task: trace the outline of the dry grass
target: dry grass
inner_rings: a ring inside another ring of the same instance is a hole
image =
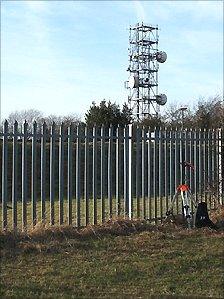
[[[172,222],[168,221],[158,225],[153,225],[144,220],[114,219],[108,221],[100,225],[94,225],[96,226],[89,225],[83,228],[77,229],[76,227],[68,226],[49,226],[39,223],[32,229],[27,230],[26,232],[18,231],[0,231],[0,247],[3,254],[15,251],[15,252],[26,251],[24,252],[33,251],[39,251],[37,252],[52,250],[62,242],[67,242],[69,246],[69,240],[74,239],[80,240],[97,239],[101,239],[107,236],[130,236],[128,235],[144,232],[148,232],[160,237],[166,234],[175,236],[175,238],[181,238],[187,236],[196,236],[202,233],[206,235],[224,235],[223,229],[219,229],[219,233],[207,228],[190,230],[185,229],[183,221],[176,217]],[[212,215],[213,221],[221,219],[224,212],[224,208],[219,211],[214,211]]]
[[[69,239],[86,240],[84,239],[95,238],[100,239],[108,235],[115,236],[125,236],[129,235],[133,233],[145,231],[159,231],[164,230],[165,226],[156,226],[152,225],[146,221],[137,220],[119,219],[114,219],[109,221],[108,221],[103,224],[94,226],[90,225],[86,227],[78,229],[74,227],[70,226],[47,226],[40,223],[37,224],[34,229],[31,229],[26,232],[16,231],[1,231],[0,234],[1,246],[3,250],[4,248],[11,249],[15,249],[22,248],[21,244],[25,243],[25,249],[28,243],[33,247],[32,243],[47,243],[52,240],[60,242],[63,241],[68,241]]]
[[[210,211],[210,219],[217,225],[221,228],[221,227],[224,228],[224,205],[220,205],[215,209]]]

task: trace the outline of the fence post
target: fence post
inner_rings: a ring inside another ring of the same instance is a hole
[[[183,129],[184,131],[183,125],[179,130],[181,131],[179,132],[178,132],[180,137],[179,144],[179,148],[180,164],[180,184],[184,184],[185,183],[184,180],[184,170],[185,172],[184,168],[186,167],[183,166],[183,162],[185,161],[183,149]]]
[[[199,171],[198,176],[199,192],[200,196],[200,200],[203,201],[202,194],[202,177],[203,171],[202,154],[202,130],[200,127],[198,134],[198,141],[199,139],[198,148],[199,153],[198,156],[198,167]]]
[[[162,163],[164,155],[163,152],[163,145],[162,140],[163,142],[163,136],[162,138],[163,131],[162,127],[159,128],[158,137],[159,140],[158,145],[158,179],[159,183],[158,190],[158,196],[160,203],[160,217],[162,221],[163,213],[163,200],[162,193],[163,185],[162,187],[163,182],[164,182],[162,178],[163,178],[162,173]]]
[[[93,130],[93,183],[92,181],[93,187],[93,222],[95,226],[97,223],[97,129],[96,125],[94,125]]]
[[[104,125],[102,125],[101,130],[101,218],[103,223],[105,220],[105,184],[104,186],[105,182],[105,129]]]
[[[216,203],[216,199],[217,187],[216,182],[217,184],[216,175],[217,171],[216,164],[216,129],[212,129],[212,154],[211,158],[212,176],[212,184],[211,189],[213,197],[212,200],[212,207],[215,208]]]
[[[27,226],[27,132],[28,124],[25,120],[25,122],[23,126],[22,148],[22,230],[26,230]]]
[[[176,189],[178,185],[182,183],[180,180],[180,129],[177,127],[176,127],[174,132],[174,136],[175,140],[174,146],[175,158],[174,156],[175,170],[175,187]],[[180,201],[176,200],[176,208],[178,214],[179,212],[179,202]]]
[[[140,147],[140,129],[138,125],[137,124],[136,131],[136,164],[135,166],[136,178],[135,182],[136,186],[136,193],[137,211],[137,218],[140,218],[140,199],[139,195],[140,183]],[[130,159],[133,158],[129,156],[129,167],[131,166]],[[133,175],[132,174],[130,169],[129,172],[129,176]]]
[[[73,146],[73,124],[69,124],[71,125],[68,128],[68,177],[67,181],[68,187],[67,193],[68,201],[68,225],[72,225],[72,189],[73,191],[72,184],[72,180],[73,174],[72,170],[73,160],[72,150]]]
[[[147,194],[148,198],[148,215],[150,221],[152,218],[152,202],[151,198],[152,184],[153,186],[152,179],[151,171],[152,167],[152,156],[151,151],[152,153],[151,136],[151,129],[149,126],[148,131],[148,154],[147,152],[148,158],[148,166],[147,164],[148,172],[148,178],[147,182],[148,186]]]
[[[218,186],[219,192],[219,204],[222,204],[223,196],[222,181],[224,178],[222,176],[222,131],[221,129],[222,128],[218,129],[218,166],[219,170],[218,181],[219,188]]]
[[[221,128],[220,131],[220,166],[221,170],[220,168],[221,177],[220,186],[222,194],[221,196],[222,200],[222,203],[220,204],[224,204],[224,128]]]
[[[124,128],[124,216],[125,218],[129,215],[128,212],[129,199],[128,194],[128,178],[130,179],[131,176],[128,172],[128,165],[129,167],[128,160],[128,153],[129,155],[128,148],[129,143],[128,136],[128,129],[129,129],[126,125]],[[128,173],[129,174],[129,178],[128,175]]]
[[[169,207],[168,200],[168,195],[169,189],[168,191],[169,179],[169,165],[168,160],[169,162],[168,155],[168,142],[170,135],[168,131],[167,127],[165,127],[164,134],[164,139],[165,137],[164,144],[164,169],[165,167],[164,174],[164,190],[165,202],[165,206],[166,212],[168,209],[168,205]]]
[[[33,128],[32,145],[32,180],[31,184],[32,196],[31,201],[32,199],[32,223],[33,227],[35,226],[37,222],[36,209],[36,151],[37,133],[37,124],[35,121],[33,124]]]
[[[60,126],[59,139],[59,225],[62,225],[64,221],[63,209],[64,203],[63,205],[64,197],[64,125],[62,122]]]
[[[50,224],[53,225],[54,225],[55,221],[54,204],[55,196],[55,185],[54,187],[55,179],[55,124],[54,121],[51,127],[50,146]]]
[[[119,216],[120,216],[121,212],[120,192],[120,129],[119,125],[118,125],[116,133],[116,215]]]
[[[113,129],[112,125],[110,125],[109,129],[109,133],[108,150],[108,195],[109,213],[110,219],[111,219],[113,215],[112,196],[112,156],[113,132],[112,128]]]
[[[44,122],[42,126],[41,133],[41,220],[44,225],[46,218],[45,208],[46,192],[46,148],[45,150],[46,144],[46,123]]]
[[[81,139],[80,133],[81,129],[80,130],[80,125],[78,125],[77,128],[76,146],[76,223],[77,227],[80,227],[81,220],[80,217],[81,216],[80,207],[81,207],[80,202],[81,198],[80,193],[80,177],[81,179],[80,172],[80,158],[81,156],[80,149],[81,151],[80,147],[81,143],[80,139]]]
[[[212,200],[211,194],[212,182],[212,148],[213,144],[212,139],[212,129],[208,129],[208,176],[207,185],[209,201],[209,208],[211,208],[212,203],[211,199]]]
[[[13,131],[13,157],[12,176],[12,225],[13,229],[16,229],[17,227],[17,204],[18,194],[17,190],[18,186],[17,182],[18,176],[17,178],[18,162],[18,151],[17,147],[18,133],[18,123],[17,120],[14,124]]]
[[[86,207],[85,214],[85,221],[86,227],[89,223],[89,129],[86,125],[85,130],[85,155],[84,172],[84,195]]]
[[[202,140],[202,148],[201,152],[202,158],[202,170],[203,168],[202,177],[203,194],[203,199],[206,203],[207,202],[206,193],[206,158],[207,160],[206,151],[206,129],[203,129]]]
[[[158,128],[157,126],[154,130],[154,144],[153,167],[153,172],[154,190],[154,209],[155,221],[157,224],[158,213],[157,206],[158,206],[157,202],[158,196],[158,155],[157,157],[158,151],[157,153],[158,147],[158,139],[159,141],[158,134]]]
[[[190,149],[189,156],[189,160],[192,165],[194,165],[194,133],[192,129],[191,128],[189,132],[190,140],[189,145]],[[192,169],[193,170],[189,170],[189,182],[191,190],[195,197],[194,181],[194,170]]]
[[[142,197],[143,213],[143,218],[146,219],[146,207],[145,190],[145,140],[146,142],[145,137],[145,128],[143,125],[142,132],[142,177],[141,175],[142,179],[141,185],[142,187]]]
[[[172,127],[170,129],[170,141],[169,143],[170,149],[169,148],[170,152],[169,151],[170,158],[170,166],[169,164],[170,172],[170,176],[169,174],[170,182],[170,200],[172,200],[173,196],[175,193],[176,186],[175,182],[174,173],[175,167],[174,162],[175,164],[174,146],[174,131]]]
[[[204,129],[204,148],[203,152],[204,158],[204,190],[205,202],[208,203],[208,196],[207,192],[208,186],[208,129]]]
[[[4,123],[3,130],[3,138],[2,157],[2,227],[4,231],[7,227],[7,208],[8,194],[7,190],[8,186],[7,175],[8,171],[8,124],[7,119]]]
[[[133,217],[133,206],[132,189],[132,152],[132,142],[133,126],[131,125],[129,125],[128,129],[129,129],[127,138],[128,145],[127,149],[128,153],[128,165],[127,163],[128,169],[128,209],[127,213],[129,217],[129,219],[132,219]]]

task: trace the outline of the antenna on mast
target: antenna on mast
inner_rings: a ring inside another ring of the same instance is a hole
[[[159,38],[158,33],[158,26],[149,25],[142,23],[138,23],[134,26],[130,27],[129,34],[129,65],[127,70],[129,73],[129,79],[125,82],[125,86],[129,91],[128,102],[133,114],[138,120],[150,116],[157,115],[159,110],[159,105],[165,105],[167,101],[166,94],[158,94],[158,75],[159,63],[164,63],[167,58],[166,52],[158,50],[158,42]]]

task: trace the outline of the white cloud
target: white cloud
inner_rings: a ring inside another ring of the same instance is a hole
[[[203,17],[208,18],[206,17],[219,18],[223,15],[223,3],[220,1],[164,1],[161,6],[164,8],[166,8],[169,13],[173,13],[175,10],[175,13],[180,14],[184,13],[185,14],[189,14],[195,15],[199,18]]]
[[[218,32],[209,30],[183,30],[183,36],[186,42],[186,44],[191,50],[196,51],[196,49],[199,54],[200,50],[202,55],[205,54],[209,55],[211,52],[211,47],[214,56],[214,58],[217,53],[221,55],[220,56],[215,58],[217,60],[221,59],[222,54],[223,50],[223,36],[222,32]]]
[[[51,4],[47,1],[30,1],[28,0],[23,2],[26,8],[33,12],[38,13],[45,13],[49,11],[49,6]]]
[[[176,19],[182,19],[184,20],[187,16],[189,20],[189,24],[193,22],[198,23],[203,21],[206,22],[202,25],[206,26],[212,21],[217,21],[219,22],[223,20],[223,1],[151,1],[149,2],[144,2],[145,9],[149,10],[148,11],[148,16],[152,19],[159,23],[165,21],[163,22],[168,22],[172,24]]]
[[[135,1],[132,1],[134,8],[134,9],[136,13],[137,20],[140,22],[145,22],[146,20],[146,16],[144,7],[141,1],[137,0],[133,0]]]

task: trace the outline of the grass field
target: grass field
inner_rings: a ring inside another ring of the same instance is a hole
[[[217,232],[208,229],[188,230],[170,225],[160,226],[155,226],[139,221],[135,222],[120,220],[108,222],[102,226],[84,228],[78,231],[71,227],[39,228],[27,233],[15,235],[9,232],[0,232],[2,256],[1,261],[1,298],[148,298],[152,296],[158,297],[171,295],[177,298],[181,296],[191,296],[197,298],[215,297],[222,298],[224,284],[223,265],[224,231]]]
[[[157,217],[161,217],[160,209],[161,207],[159,198],[157,201],[157,212],[155,215],[155,200],[151,199],[149,207],[149,203],[146,199],[146,209],[145,214],[148,219],[150,215],[153,219],[157,213]],[[86,226],[86,202],[83,198],[80,201],[80,222],[81,226]],[[18,228],[22,228],[22,202],[18,200],[17,207],[17,222]],[[29,200],[27,203],[27,223],[28,229],[32,224],[32,204]],[[97,198],[97,219],[98,223],[102,223],[102,200]],[[54,207],[55,225],[59,224],[59,202],[57,198],[54,203]],[[75,226],[77,222],[77,208],[76,201],[74,198],[72,208],[72,221]],[[68,225],[68,201],[64,200],[63,208],[64,218],[64,223]],[[89,218],[90,224],[93,224],[93,200],[90,198],[88,202],[89,206]],[[50,201],[46,199],[45,203],[46,213],[46,223],[50,223]],[[36,205],[37,223],[41,221],[41,201],[37,201]],[[107,198],[104,199],[105,213],[105,220],[109,220],[110,217],[109,212],[109,203]],[[112,210],[113,216],[117,216],[117,204],[115,198],[113,198],[112,203]],[[135,197],[133,200],[133,217],[137,219],[137,201]],[[8,208],[8,227],[12,229],[12,210]],[[143,215],[143,200],[139,198],[139,214],[140,218],[144,218]],[[120,206],[120,216],[124,215],[124,199],[121,199]],[[164,199],[162,202],[163,208],[163,215],[165,215],[166,208],[165,205],[166,203]],[[0,215],[2,212],[2,207],[0,207]]]
[[[143,204],[143,199],[139,197],[139,205],[137,205],[137,198],[133,198],[133,217],[134,219],[138,218],[143,219],[145,214],[145,219],[149,219],[165,217],[165,214],[170,204],[166,198],[150,198],[152,199],[145,198],[145,204]],[[86,202],[83,198],[80,201],[80,222],[81,226],[86,226]],[[20,230],[22,226],[22,202],[18,200],[17,205],[17,225]],[[32,205],[31,201],[27,201],[27,224],[28,228],[32,226]],[[97,199],[97,219],[98,223],[102,222],[102,199]],[[77,222],[77,204],[75,199],[73,199],[72,208],[72,221],[75,226]],[[54,205],[55,225],[59,224],[59,203],[58,199],[55,199]],[[64,224],[68,224],[68,202],[66,198],[63,204]],[[93,225],[93,208],[93,199],[89,199],[88,203],[89,209],[89,223]],[[39,199],[36,203],[36,216],[37,214],[36,223],[41,222],[41,202]],[[46,199],[45,204],[46,214],[46,223],[50,223],[50,201]],[[109,202],[107,198],[104,199],[105,213],[105,220],[109,220],[110,216],[109,211]],[[112,200],[112,215],[117,217],[117,210],[118,205],[114,197]],[[9,208],[7,212],[8,216],[8,229],[12,228],[12,210]],[[174,213],[182,213],[181,208],[181,202],[179,199],[174,207]],[[122,197],[120,200],[120,216],[124,216],[124,200]],[[0,206],[0,214],[2,214],[2,206]],[[137,212],[137,206],[139,207],[139,215]],[[8,205],[11,206],[11,203]]]

